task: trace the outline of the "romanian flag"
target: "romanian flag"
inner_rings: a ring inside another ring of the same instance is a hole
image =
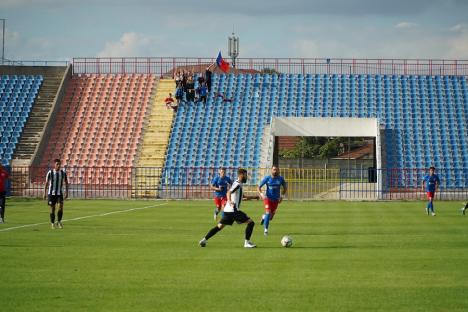
[[[221,52],[219,52],[219,53],[216,60],[217,66],[225,73],[227,73],[228,72],[230,68],[230,64],[224,60],[221,54]]]

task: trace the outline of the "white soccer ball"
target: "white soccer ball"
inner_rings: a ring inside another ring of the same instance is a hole
[[[287,236],[283,236],[281,240],[281,244],[282,246],[287,248],[292,246],[293,242],[293,241],[291,237],[286,235]]]

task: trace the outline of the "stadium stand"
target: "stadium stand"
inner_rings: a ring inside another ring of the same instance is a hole
[[[265,129],[273,116],[322,117],[378,117],[384,129],[384,138],[386,149],[383,160],[385,168],[426,168],[431,165],[441,168],[468,168],[467,130],[468,116],[468,92],[466,76],[379,75],[301,74],[253,74],[224,75],[214,74],[213,79],[213,88],[206,105],[190,103],[179,108],[173,126],[165,164],[166,178],[173,184],[185,183],[187,177],[168,172],[175,167],[210,167],[229,166],[259,167],[262,141]],[[465,186],[465,181],[449,173],[447,177],[447,187]],[[204,174],[191,176],[191,183],[201,178],[205,183],[210,178]],[[426,130],[429,123],[436,124],[436,130],[430,133]]]
[[[61,98],[58,95],[61,84],[64,79],[64,74],[72,69],[68,66],[0,66],[0,74],[14,76],[41,76],[42,80],[41,85],[37,94],[33,105],[30,111],[26,124],[25,124],[14,153],[12,162],[14,166],[26,166],[32,164],[34,159],[43,140],[48,138],[44,137],[49,119],[53,116],[53,111],[56,106],[56,102]]]
[[[154,171],[149,171],[141,167],[163,167],[166,156],[165,154],[169,140],[174,113],[172,109],[167,109],[163,99],[170,93],[174,94],[176,86],[174,80],[170,79],[161,79],[158,83],[155,96],[147,122],[139,156],[135,175],[135,188],[139,192],[134,196],[143,197],[141,196],[155,197],[158,184],[159,186],[160,175],[155,175]]]
[[[29,117],[43,80],[42,75],[0,75],[0,130],[1,137],[0,146],[0,158],[4,165],[9,165],[12,159],[26,123]]]
[[[40,164],[43,168],[49,166],[55,157],[62,159],[64,164],[69,167],[76,166],[100,166],[129,167],[133,165],[142,131],[144,120],[156,80],[155,75],[137,74],[84,74],[82,75],[73,75],[67,89],[46,148],[41,158]]]

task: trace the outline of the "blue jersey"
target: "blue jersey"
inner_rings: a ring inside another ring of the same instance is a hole
[[[202,86],[200,89],[200,96],[207,96],[207,88],[206,86]]]
[[[218,176],[212,180],[211,185],[217,188],[221,188],[221,191],[215,191],[215,196],[218,197],[226,197],[227,193],[228,186],[232,184],[232,180],[227,176],[222,177]]]
[[[435,174],[431,175],[428,175],[424,177],[426,192],[435,192],[436,188],[436,182],[439,186],[440,182],[440,180],[438,176]]]
[[[259,186],[260,188],[266,185],[267,189],[265,193],[267,198],[274,201],[278,201],[280,199],[281,195],[280,190],[281,190],[281,186],[286,187],[286,183],[283,177],[281,176],[274,177],[272,176],[267,176],[260,182]]]

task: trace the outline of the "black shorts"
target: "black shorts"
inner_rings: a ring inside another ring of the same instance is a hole
[[[48,195],[48,205],[56,205],[58,203],[63,203],[63,195]]]
[[[244,212],[240,211],[235,211],[237,212],[224,212],[224,216],[222,218],[219,222],[220,224],[227,225],[231,225],[235,222],[234,221],[239,224],[240,224],[244,223],[250,219]]]

